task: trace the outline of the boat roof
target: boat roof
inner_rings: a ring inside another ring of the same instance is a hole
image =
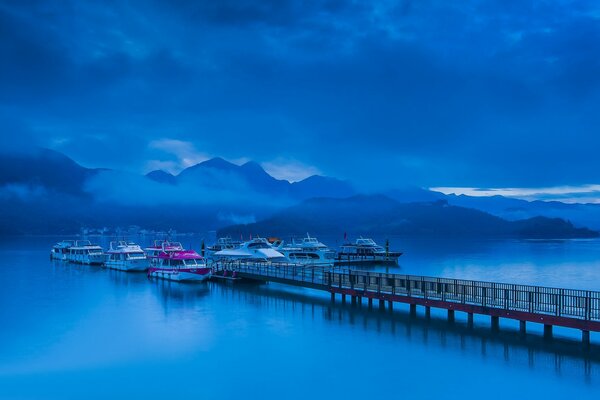
[[[368,238],[362,238],[363,237],[356,239],[355,245],[377,245],[372,239]]]
[[[199,259],[203,259],[203,257],[193,250],[181,250],[183,251],[161,252],[158,256],[159,259],[163,259],[184,260]]]
[[[75,244],[75,240],[62,240],[54,245],[54,247],[63,246],[61,247],[68,246],[72,246]]]
[[[106,252],[111,253],[125,253],[144,252],[139,245],[133,242],[121,241],[111,241],[110,244],[110,249]]]
[[[172,251],[183,250],[183,247],[180,242],[172,242],[165,240],[164,241],[158,240],[154,240],[154,245],[146,248],[145,250],[153,250]]]

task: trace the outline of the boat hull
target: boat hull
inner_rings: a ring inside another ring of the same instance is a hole
[[[74,263],[90,265],[100,265],[104,264],[105,260],[104,254],[97,254],[99,255],[94,254],[94,255],[85,254],[83,255],[72,255],[67,258],[68,261]]]
[[[181,282],[193,282],[204,281],[210,278],[212,272],[210,268],[189,268],[183,269],[161,268],[148,268],[148,277]]]
[[[148,260],[128,260],[124,261],[106,261],[104,265],[106,268],[123,271],[146,271],[150,266]]]
[[[67,261],[67,257],[66,254],[62,253],[51,252],[50,255],[50,257],[52,260]]]

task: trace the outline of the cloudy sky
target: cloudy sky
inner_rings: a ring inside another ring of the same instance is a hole
[[[0,117],[2,146],[46,146],[63,152],[88,167],[103,166],[141,173],[160,167],[173,172],[216,155],[237,162],[256,160],[276,176],[294,180],[315,173],[345,178],[373,188],[409,184],[450,188],[519,188],[592,187],[600,182],[600,3],[593,1],[548,1],[508,0],[456,2],[442,0],[400,1],[253,1],[239,0],[201,1],[0,1]]]

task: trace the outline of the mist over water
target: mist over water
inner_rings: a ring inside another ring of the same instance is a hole
[[[466,329],[466,316],[457,312],[455,325],[448,324],[442,311],[432,310],[432,319],[409,318],[408,307],[397,304],[393,313],[368,310],[366,302],[360,307],[330,302],[328,293],[274,284],[182,284],[147,279],[145,273],[129,273],[49,261],[48,251],[60,237],[32,237],[28,238],[5,238],[0,244],[0,304],[4,305],[0,310],[0,398],[96,398],[119,397],[168,398],[190,396],[197,398],[261,398],[268,399],[320,397],[345,398],[387,398],[391,392],[406,398],[463,398],[466,391],[489,399],[532,396],[550,398],[595,398],[600,388],[600,357],[597,347],[588,355],[581,352],[579,331],[555,328],[556,341],[546,342],[540,337],[541,326],[528,324],[529,336],[519,339],[517,322],[501,320],[501,332],[492,335],[488,318],[476,317],[474,330]],[[480,241],[410,240],[390,237],[391,249],[405,251],[399,267],[387,267],[389,272],[600,290],[600,241]],[[183,245],[199,249],[204,235],[181,238]],[[322,237],[314,235],[334,248],[343,238]],[[598,345],[600,337],[592,332],[592,342]],[[382,245],[386,238],[374,238]],[[372,268],[385,272],[386,266]]]

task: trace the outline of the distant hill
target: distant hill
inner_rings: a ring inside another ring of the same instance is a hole
[[[600,230],[600,204],[566,203],[555,201],[530,201],[500,196],[484,196],[480,197],[461,195],[445,195],[437,193],[447,200],[449,204],[470,208],[478,209],[509,220],[527,219],[537,216],[544,216],[552,218],[560,218],[568,220],[578,225],[584,225],[596,230]]]
[[[334,178],[315,175],[294,183],[272,177],[255,161],[238,166],[221,158],[214,158],[185,169],[176,176],[164,171],[152,171],[145,176],[102,169],[85,168],[61,153],[49,149],[33,148],[16,153],[1,153],[0,163],[0,234],[73,232],[84,226],[124,226],[134,224],[153,229],[173,229],[199,231],[220,228],[239,221],[261,221],[254,225],[237,228],[259,233],[276,229],[286,233],[345,231],[359,234],[368,232],[431,235],[518,235],[530,237],[585,237],[594,234],[588,230],[575,228],[569,221],[600,230],[600,205],[516,200],[498,196],[488,197],[450,196],[416,187],[405,187],[387,192],[383,195],[357,195],[351,184]]]
[[[239,221],[252,221],[266,216],[285,205],[293,204],[300,199],[322,195],[343,196],[354,193],[349,184],[333,178],[314,176],[300,182],[292,183],[271,177],[259,164],[252,162],[239,166],[219,158],[212,159],[186,169],[176,176],[159,170],[141,176],[102,169],[85,168],[61,153],[46,149],[34,149],[19,153],[5,153],[0,160],[0,234],[18,234],[75,233],[83,226],[114,227],[135,224],[151,229],[176,229],[182,231],[200,231],[213,229]]]
[[[285,180],[276,179],[267,173],[258,163],[251,161],[239,166],[221,158],[217,157],[187,168],[176,176],[163,171],[153,171],[146,176],[157,182],[174,184],[181,183],[198,185],[204,187],[241,191],[248,190],[269,196],[301,200],[319,196],[336,197],[347,197],[353,195],[355,191],[350,184],[335,178],[314,175],[301,181],[291,183]]]
[[[164,183],[168,184],[173,185],[177,183],[177,180],[175,176],[165,171],[161,170],[155,170],[146,174],[146,177],[156,182],[160,183]]]
[[[375,195],[371,196],[356,196],[345,199],[317,198],[308,200],[283,210],[268,218],[252,224],[231,226],[220,230],[218,235],[229,235],[234,236],[255,234],[268,235],[300,235],[307,231],[323,234],[339,234],[343,232],[353,235],[391,234],[397,235],[505,237],[542,238],[581,238],[598,236],[597,232],[584,228],[578,228],[565,220],[540,217],[516,221],[509,221],[478,210],[448,205],[446,201],[411,203],[401,203],[386,196]]]
[[[40,148],[34,148],[26,152],[20,153],[2,153],[0,159],[0,186],[13,185],[20,185],[31,188],[40,188],[46,191],[76,195],[85,195],[83,188],[85,181],[90,177],[96,174],[98,170],[82,167],[71,159],[60,153],[52,150]]]

